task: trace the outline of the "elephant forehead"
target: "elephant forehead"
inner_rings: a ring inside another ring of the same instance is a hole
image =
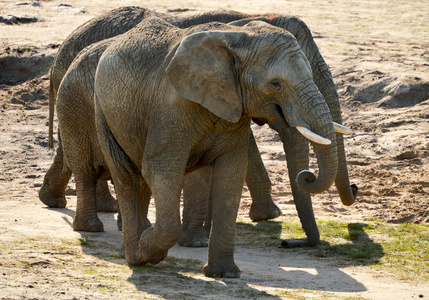
[[[291,52],[287,55],[281,56],[271,59],[269,63],[268,74],[269,77],[274,78],[285,79],[292,82],[300,82],[307,79],[312,78],[312,71],[309,63],[300,50],[295,52]]]

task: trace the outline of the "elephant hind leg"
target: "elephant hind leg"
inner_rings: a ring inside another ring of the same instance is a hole
[[[252,203],[249,216],[252,221],[259,221],[273,219],[278,217],[283,213],[280,209],[273,201],[271,195],[271,182],[268,174],[266,170],[252,132],[251,131],[249,138],[248,164],[247,167],[246,182],[252,197]]]
[[[104,228],[102,223],[99,219],[97,215],[96,196],[96,191],[97,179],[95,174],[81,174],[77,171],[75,175],[77,198],[77,203],[76,214],[73,223],[73,230],[77,231],[104,232]]]
[[[43,185],[39,191],[39,198],[41,202],[50,207],[57,208],[62,208],[66,207],[67,202],[65,196],[65,190],[71,176],[71,170],[63,162],[63,153],[61,143],[55,156],[54,161],[47,172],[44,177]]]
[[[100,180],[97,180],[96,195],[96,203],[97,211],[100,212],[117,212],[118,210],[118,204],[115,198],[111,195],[107,181],[102,179],[98,179]]]
[[[115,189],[117,189],[118,201],[120,207],[120,211],[118,217],[118,222],[121,215],[121,222],[120,222],[124,240],[124,249],[126,261],[130,265],[143,265],[148,262],[142,259],[140,253],[140,242],[143,232],[152,226],[147,218],[149,202],[150,202],[151,193],[150,189],[144,180],[137,174],[130,174],[126,185],[115,185]],[[164,255],[161,260],[166,257]]]
[[[272,201],[265,201],[257,202],[253,201],[250,209],[249,214],[250,219],[255,222],[267,220],[274,219],[282,215],[282,212],[278,206]],[[253,196],[252,199],[253,200]]]
[[[183,212],[182,232],[178,242],[179,245],[185,247],[208,247],[208,242],[210,230],[202,226],[208,214],[208,208],[210,195],[212,174],[212,169],[210,166],[206,166],[185,176],[183,188],[184,207]]]

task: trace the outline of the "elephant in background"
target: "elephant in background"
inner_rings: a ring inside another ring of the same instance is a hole
[[[319,137],[334,142],[315,148],[321,165],[335,171],[322,172],[331,183],[335,180],[338,161],[336,149],[334,124],[326,102],[313,81],[311,67],[294,36],[287,31],[263,22],[252,22],[242,27],[213,23],[199,25],[184,29],[180,29],[161,19],[149,17],[116,39],[104,52],[99,61],[95,78],[95,94],[96,125],[99,143],[114,183],[122,217],[126,262],[131,265],[156,264],[163,260],[181,235],[180,197],[185,174],[207,165],[212,165],[211,213],[212,221],[207,262],[203,269],[205,275],[213,277],[240,277],[240,272],[233,259],[236,217],[243,184],[245,180],[251,117],[273,121],[277,120],[292,127],[305,127]],[[148,229],[143,218],[151,192],[154,198],[156,210],[156,223]]]
[[[105,204],[107,198],[102,201],[99,194],[100,183],[108,184],[106,180],[110,179],[110,173],[100,149],[95,126],[94,85],[94,79],[98,62],[105,49],[113,42],[115,38],[111,38],[92,44],[80,52],[70,65],[62,80],[58,90],[57,99],[57,112],[59,124],[61,131],[60,140],[64,155],[63,159],[66,166],[74,175],[76,183],[77,204],[76,209],[76,214],[73,221],[73,229],[85,231],[104,231],[103,225],[97,216],[97,205],[101,202]],[[109,192],[107,195],[116,202]]]
[[[294,17],[277,15],[257,16],[246,15],[236,12],[210,12],[205,14],[181,18],[154,13],[140,7],[127,7],[117,9],[87,22],[70,35],[60,48],[51,71],[50,99],[51,117],[52,121],[55,96],[62,78],[71,62],[78,52],[87,45],[129,30],[149,15],[157,15],[178,26],[185,27],[214,20],[225,22],[236,21],[236,25],[243,25],[256,18],[291,31],[296,36],[299,43],[310,61],[316,84],[328,103],[333,117],[334,121],[341,123],[338,97],[329,69],[320,54],[306,25],[300,20]],[[302,192],[294,180],[300,171],[308,169],[308,156],[304,157],[308,147],[308,142],[298,134],[294,128],[287,130],[274,122],[269,122],[270,126],[278,131],[286,149],[288,162],[297,161],[293,164],[288,163],[289,172],[295,201],[301,222],[308,237],[308,241],[296,243],[288,243],[289,246],[316,245],[319,240],[319,234],[312,210],[311,197],[309,193]],[[271,183],[261,162],[255,162],[253,171],[248,173],[246,180],[252,195],[252,207],[250,211],[250,217],[254,220],[268,219],[278,216],[281,212],[271,199]],[[66,165],[63,172],[62,147],[60,142],[54,162],[47,174],[40,193],[40,200],[50,206],[65,206],[64,191],[71,174]],[[350,188],[341,134],[337,134],[339,165],[336,183],[341,198],[345,204],[350,205],[355,199],[357,188]],[[97,186],[97,199],[101,195],[102,200],[96,203],[111,203],[106,183],[99,179]],[[290,149],[291,141],[295,141],[297,151]],[[314,179],[310,175],[309,182]],[[263,119],[257,122],[265,122]]]

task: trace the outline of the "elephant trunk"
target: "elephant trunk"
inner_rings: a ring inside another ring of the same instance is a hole
[[[319,169],[319,173],[318,177],[312,172],[307,170],[301,171],[298,175],[296,180],[298,185],[304,192],[311,193],[320,193],[325,191],[331,186],[335,179],[337,174],[337,169],[338,163],[337,156],[336,147],[335,143],[328,145],[320,145],[312,142],[313,148],[317,158]]]
[[[341,110],[337,91],[334,82],[333,83],[331,72],[321,56],[315,59],[315,66],[311,66],[313,70],[317,70],[314,75],[315,81],[320,91],[325,98],[327,104],[331,112],[333,121],[339,124],[342,124]],[[345,153],[343,135],[337,132],[336,137],[337,145],[338,165],[337,176],[336,174],[335,184],[341,200],[344,205],[350,206],[355,202],[357,195],[358,187],[354,184],[350,185],[346,157]]]
[[[339,161],[338,169],[337,174],[335,181],[336,186],[341,200],[344,205],[348,206],[352,205],[355,201],[357,196],[358,188],[355,184],[350,185],[345,155],[344,146],[342,135],[337,133],[337,149]]]
[[[318,177],[310,171],[306,170],[300,172],[296,179],[298,185],[304,192],[311,193],[320,193],[327,190],[333,183],[337,175],[338,163],[336,136],[331,114],[324,98],[316,88],[316,89],[306,94],[307,98],[303,97],[298,97],[301,99],[301,105],[298,106],[304,108],[299,112],[314,133],[332,142],[328,145],[324,145],[312,142],[313,148],[318,160],[319,170],[319,175]]]

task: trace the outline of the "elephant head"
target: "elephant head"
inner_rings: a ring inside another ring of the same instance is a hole
[[[334,126],[328,106],[313,80],[311,67],[294,36],[288,32],[263,22],[254,21],[243,27],[243,32],[229,31],[219,31],[197,32],[186,37],[179,45],[167,70],[170,81],[180,95],[200,104],[219,117],[233,123],[237,122],[243,114],[272,121],[278,120],[285,126],[295,127],[305,136],[313,141],[320,168],[318,178],[309,171],[302,171],[296,180],[303,191],[315,193],[325,191],[335,180],[337,169],[337,157]]]
[[[323,96],[330,110],[335,126],[337,133],[336,139],[338,158],[338,169],[335,181],[340,198],[344,205],[352,205],[356,199],[358,188],[355,184],[350,185],[344,147],[343,133],[351,133],[350,129],[342,127],[341,109],[339,99],[333,79],[328,66],[321,55],[317,46],[314,41],[310,30],[304,22],[297,17],[278,15],[273,15],[269,17],[265,16],[247,18],[234,21],[228,24],[236,26],[248,26],[255,23],[254,20],[260,20],[268,23],[274,26],[286,29],[294,35],[306,56],[309,60],[313,73],[314,81]],[[302,177],[298,184],[302,187],[305,181],[311,181],[314,176],[309,173],[302,173],[307,175]],[[270,122],[270,126],[276,129],[277,131],[282,130],[281,125]],[[260,125],[265,124],[265,120],[256,119],[255,121]]]
[[[343,133],[351,133],[349,129],[342,130],[342,119],[339,98],[333,78],[328,66],[322,56],[313,38],[309,28],[303,21],[296,17],[275,16],[271,18],[263,18],[263,20],[275,26],[286,28],[296,37],[303,50],[310,62],[313,71],[314,81],[324,98],[330,110],[333,120],[337,126],[337,134],[336,138],[338,159],[338,169],[335,183],[341,200],[344,205],[352,205],[356,200],[358,188],[355,184],[350,185],[344,146]]]

